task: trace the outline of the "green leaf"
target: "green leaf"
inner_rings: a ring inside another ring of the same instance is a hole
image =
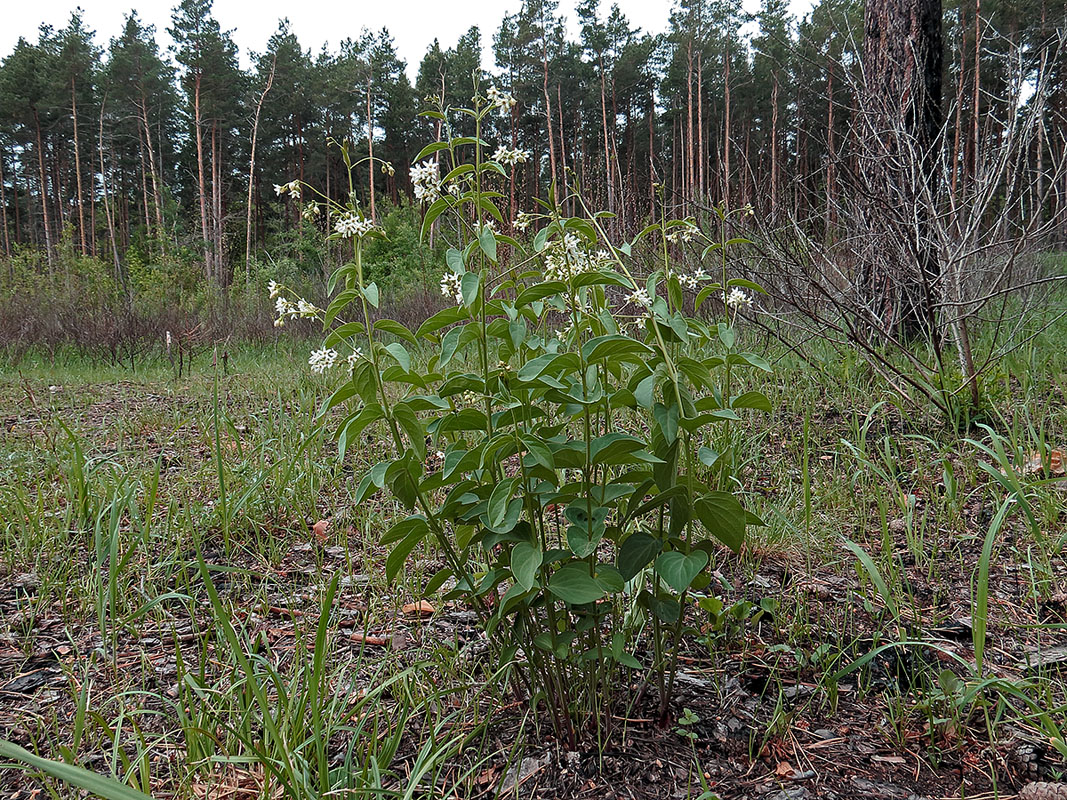
[[[386,573],[387,581],[391,584],[402,568],[412,550],[429,533],[429,528],[424,518],[419,517],[407,518],[414,522],[410,531],[397,545],[389,555],[386,562]]]
[[[646,533],[638,531],[632,534],[621,544],[617,559],[617,566],[624,579],[628,581],[634,577],[662,551],[662,541]]]
[[[733,399],[730,404],[732,408],[750,408],[771,413],[773,409],[769,400],[763,393],[753,390],[744,393]]]
[[[466,308],[459,306],[452,306],[439,311],[422,323],[415,334],[417,338],[427,337],[441,329],[462,321],[468,320],[470,316],[469,312]]]
[[[727,492],[712,492],[697,499],[695,503],[696,515],[707,530],[736,553],[740,551],[745,535],[746,513],[737,498]]]
[[[127,786],[113,779],[85,769],[81,767],[50,760],[36,755],[11,742],[0,739],[0,758],[17,761],[27,765],[69,785],[83,789],[105,800],[153,800],[150,796]]]
[[[400,402],[393,407],[393,418],[398,422],[408,436],[412,447],[418,455],[420,461],[425,459],[426,453],[426,432],[422,423],[417,417],[414,411],[406,403]]]
[[[562,567],[552,575],[547,588],[555,595],[566,603],[573,605],[579,605],[597,601],[605,595],[605,590],[589,573],[589,564],[572,562]]]
[[[593,440],[590,446],[591,464],[612,464],[646,462],[654,459],[646,453],[644,458],[635,458],[627,459],[626,456],[643,449],[647,443],[636,437],[620,433],[608,433]]]
[[[333,347],[345,339],[362,334],[365,330],[364,325],[358,322],[348,322],[332,330],[327,336],[324,341],[323,346],[328,348]]]
[[[517,477],[499,481],[494,488],[489,498],[487,510],[490,526],[495,527],[501,525],[507,515],[508,507],[518,481]]]
[[[688,555],[679,551],[672,551],[661,554],[656,560],[655,565],[656,572],[671,588],[680,593],[688,588],[692,582],[708,563],[710,557],[704,550],[696,550]]]
[[[539,548],[527,542],[519,542],[511,549],[511,568],[516,584],[522,587],[526,590],[530,590],[535,584],[537,572],[542,563],[544,554]]]
[[[741,287],[749,289],[765,295],[770,294],[760,285],[747,279],[739,278],[732,278],[727,281],[727,287]]]
[[[497,244],[496,237],[492,230],[487,225],[483,225],[478,233],[478,238],[479,246],[482,251],[493,263],[497,263]]]
[[[717,324],[717,330],[718,336],[723,345],[728,349],[732,349],[736,341],[736,331],[726,323],[721,322]]]
[[[379,308],[379,291],[376,283],[373,282],[363,287],[362,294],[370,304],[375,308]]]
[[[450,144],[448,141],[442,141],[438,142],[432,142],[424,147],[413,161],[413,163],[419,162],[425,159],[429,156],[439,151],[449,148]],[[422,113],[426,116],[438,116],[439,112],[426,111]]]
[[[517,308],[521,307],[550,296],[566,292],[567,288],[566,284],[561,281],[545,281],[529,287],[520,292],[516,299],[515,304]]]
[[[410,371],[411,367],[411,362],[410,355],[404,346],[398,342],[394,342],[385,346],[385,350],[393,357],[405,372]]]
[[[582,352],[587,362],[593,362],[606,358],[623,359],[627,357],[644,356],[651,355],[655,351],[650,347],[639,341],[628,336],[614,334],[594,338],[585,343],[582,347]]]
[[[653,409],[653,415],[659,427],[665,442],[669,444],[677,440],[678,434],[678,407],[674,405],[667,407],[660,403],[656,403]]]
[[[465,306],[469,307],[473,305],[477,299],[480,280],[479,275],[474,272],[468,272],[463,275],[461,279],[461,295]]]
[[[417,344],[416,338],[407,327],[396,321],[389,319],[380,319],[373,323],[375,331],[389,333],[403,339],[413,345]],[[362,333],[362,326],[358,323],[348,323],[344,328],[354,324],[359,326]]]

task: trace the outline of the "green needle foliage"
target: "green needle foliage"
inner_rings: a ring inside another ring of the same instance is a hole
[[[527,244],[496,231],[506,161],[527,157],[519,150],[487,156],[481,129],[488,115],[508,106],[510,98],[494,89],[457,112],[473,119],[475,136],[445,138],[426,147],[417,160],[437,156],[447,175],[438,181],[437,165],[427,161],[412,171],[425,202],[424,236],[444,214],[453,217],[460,238],[447,252],[442,291],[457,301],[413,331],[390,319],[374,319],[380,293],[366,280],[363,259],[366,243],[382,235],[353,203],[337,209],[336,239],[352,239],[353,257],[330,278],[336,296],[321,316],[331,331],[311,364],[319,372],[337,363],[337,347],[348,348],[344,378],[322,409],[349,409],[337,432],[342,455],[372,425],[385,430],[394,452],[364,474],[355,498],[361,503],[385,488],[410,512],[386,532],[381,543],[392,547],[385,570],[392,581],[423,540],[434,541],[447,564],[424,588],[464,600],[480,614],[498,665],[513,663],[516,686],[546,706],[558,734],[572,744],[610,717],[625,670],[641,673],[658,688],[660,722],[668,724],[678,650],[692,596],[709,584],[709,567],[722,545],[739,552],[748,525],[761,523],[738,498],[732,444],[744,409],[771,410],[765,395],[739,389],[738,373],[751,368],[770,371],[766,360],[740,349],[736,313],[760,287],[725,275],[726,249],[745,242],[727,237],[732,212],[720,208],[717,236],[708,239],[690,220],[659,220],[630,242],[614,243],[604,230],[609,214],[589,211],[580,193],[543,205],[539,229]],[[672,243],[704,238],[717,275],[683,274],[671,260]],[[642,239],[658,259],[640,280],[635,250]],[[717,323],[693,316],[710,297],[724,310]],[[282,316],[306,316],[319,310],[280,299]],[[430,348],[425,367],[412,350]],[[581,209],[579,216],[565,216],[564,207]]]

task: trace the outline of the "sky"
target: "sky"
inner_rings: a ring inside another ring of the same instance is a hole
[[[472,25],[480,26],[485,50],[483,68],[495,69],[491,49],[492,37],[505,13],[515,13],[523,0],[356,0],[343,3],[336,0],[299,0],[295,3],[278,0],[214,0],[214,15],[224,29],[230,30],[241,51],[242,65],[250,65],[249,52],[261,52],[283,17],[287,17],[302,46],[316,54],[325,43],[333,51],[344,38],[356,38],[364,26],[375,31],[387,26],[412,79],[430,43],[437,37],[444,49],[453,46]],[[41,23],[64,28],[78,0],[0,0],[0,58],[11,53],[20,35],[35,43]],[[85,25],[96,32],[98,45],[105,47],[110,39],[120,33],[124,18],[133,6],[132,0],[81,0]],[[652,33],[666,31],[672,0],[616,0],[633,25]],[[135,6],[141,21],[156,26],[157,40],[164,49],[172,42],[166,32],[175,0],[143,0]],[[566,16],[571,33],[576,38],[579,28],[574,10],[577,0],[560,0],[559,11]],[[602,13],[606,13],[611,0],[602,0]]]

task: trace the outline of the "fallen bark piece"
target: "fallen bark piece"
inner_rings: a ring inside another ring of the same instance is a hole
[[[357,632],[350,635],[353,642],[372,646],[387,646],[390,642],[389,637],[384,637]]]
[[[1018,795],[1019,800],[1067,800],[1067,783],[1033,782],[1023,787]]]
[[[406,615],[410,615],[431,616],[435,611],[434,606],[424,599],[417,602],[405,604],[402,608],[402,612]]]

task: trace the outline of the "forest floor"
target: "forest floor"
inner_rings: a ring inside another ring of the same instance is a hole
[[[399,512],[380,496],[357,508],[351,499],[361,471],[385,451],[372,435],[346,464],[313,415],[329,387],[306,371],[306,354],[266,349],[238,352],[218,381],[207,356],[179,379],[162,363],[133,372],[78,360],[53,364],[29,358],[0,377],[0,737],[43,755],[118,776],[155,798],[305,797],[264,766],[286,746],[320,750],[306,759],[333,780],[343,769],[360,775],[335,797],[742,798],[1012,798],[1027,782],[1064,780],[1067,704],[1067,486],[1061,454],[1067,450],[1067,356],[1031,349],[988,385],[988,426],[959,434],[890,402],[861,370],[845,380],[779,359],[766,390],[777,410],[746,442],[745,493],[769,525],[752,533],[741,555],[718,554],[706,594],[722,601],[715,611],[693,608],[669,725],[656,725],[657,693],[634,672],[599,740],[568,750],[491,669],[472,611],[421,592],[439,557],[425,544],[391,586],[383,577],[387,551],[377,541]],[[0,798],[72,797],[75,792],[23,768],[0,769]],[[270,685],[271,731],[259,731],[263,715],[246,670]],[[317,700],[323,709],[318,742],[299,737]],[[998,516],[1014,479],[1024,500]]]

